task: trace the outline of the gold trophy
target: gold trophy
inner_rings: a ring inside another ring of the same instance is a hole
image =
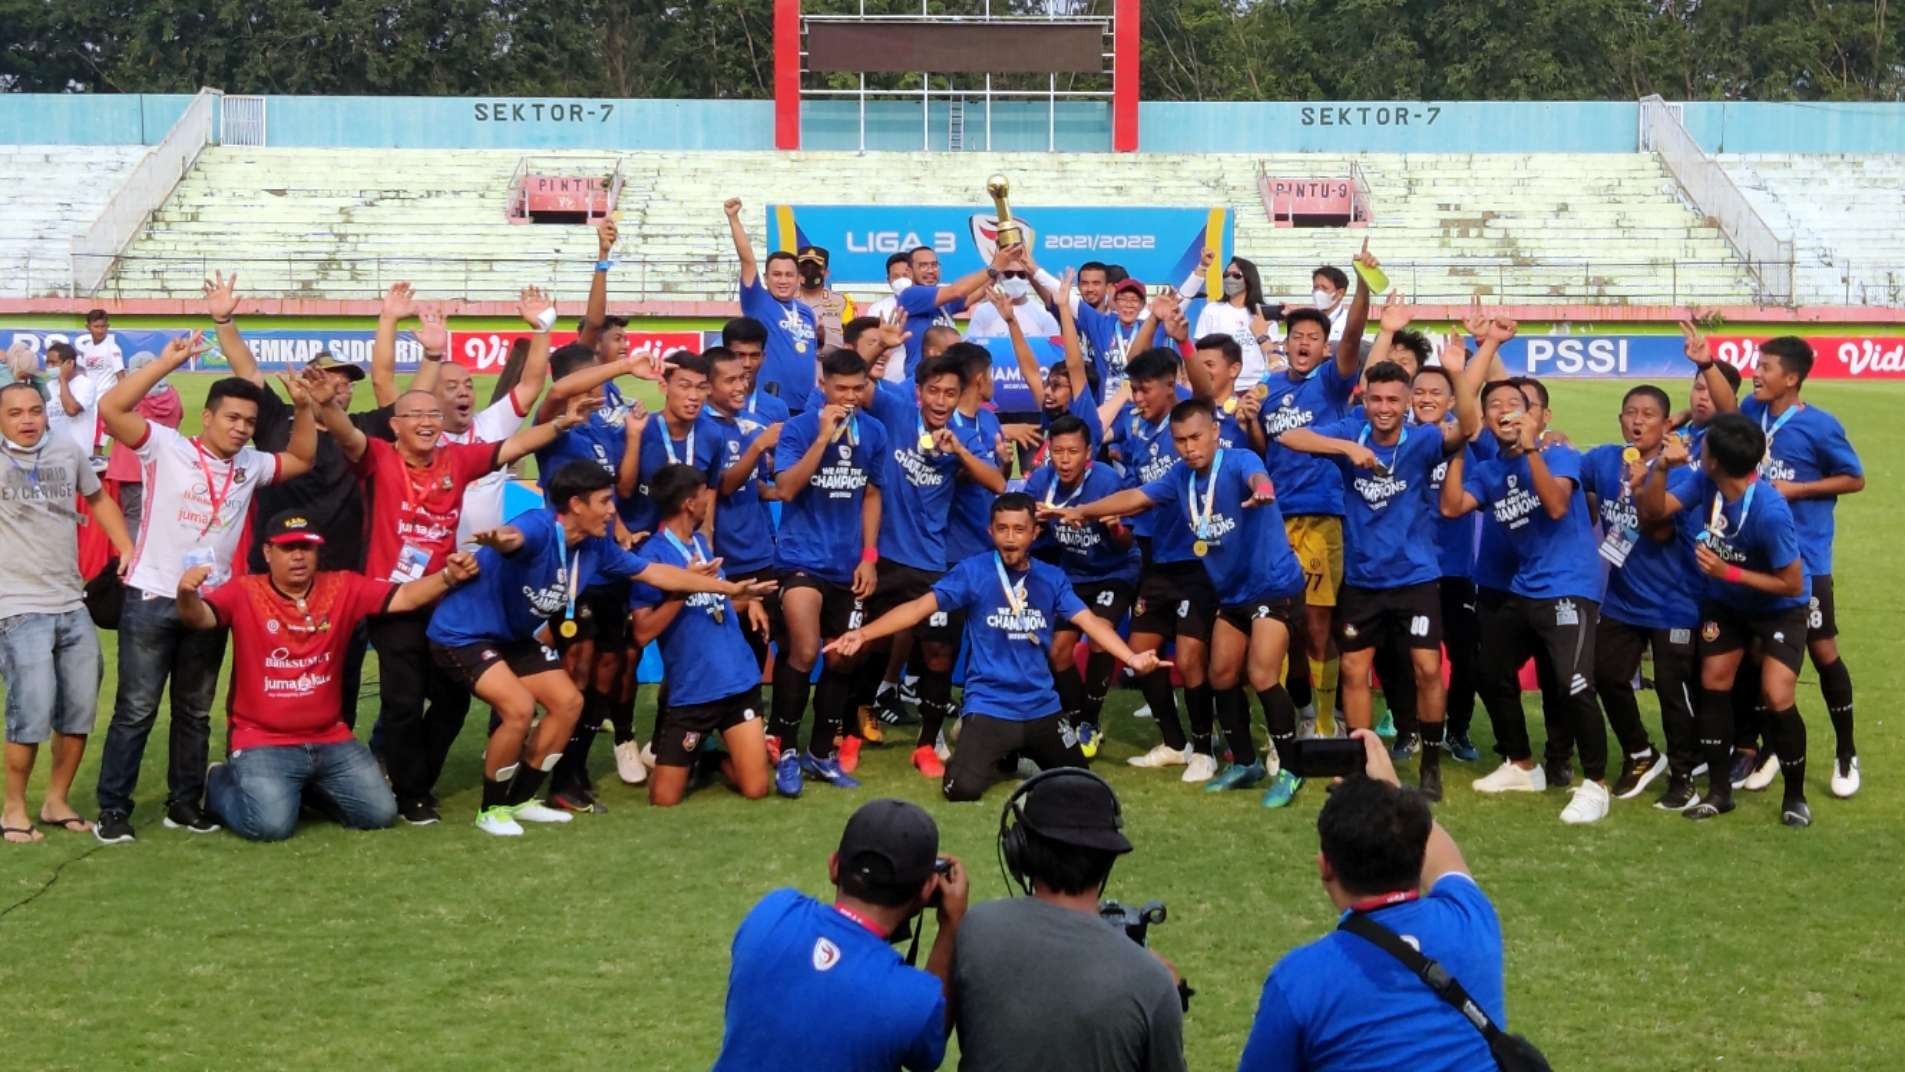
[[[1013,220],[1008,202],[1009,184],[1005,176],[996,174],[987,179],[986,189],[995,204],[996,228],[996,245],[1001,249],[1014,245],[1023,244],[1023,231]]]

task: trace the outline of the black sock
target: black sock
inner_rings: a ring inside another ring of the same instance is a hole
[[[1199,686],[1185,686],[1186,711],[1190,732],[1190,741],[1194,750],[1207,755],[1214,755],[1213,725],[1216,716],[1215,701],[1215,690],[1207,684]]]
[[[1697,723],[1700,751],[1708,766],[1709,790],[1706,799],[1717,803],[1731,798],[1731,759],[1733,744],[1733,696],[1728,692],[1706,690],[1701,693]]]
[[[1186,738],[1180,721],[1174,692],[1167,669],[1156,669],[1139,680],[1141,692],[1153,715],[1164,743],[1169,747],[1182,751],[1186,746]]]
[[[1419,723],[1419,731],[1421,739],[1420,758],[1420,769],[1439,769],[1439,758],[1445,738],[1445,721],[1431,722],[1424,721]]]
[[[1791,803],[1806,800],[1804,782],[1806,760],[1807,738],[1804,721],[1796,706],[1774,713],[1770,730],[1781,766],[1785,803]]]
[[[505,802],[512,806],[523,804],[533,798],[547,776],[547,772],[536,768],[524,760],[518,767],[515,777],[509,785]]]
[[[588,756],[601,725],[603,704],[607,702],[606,698],[585,691],[583,711],[577,722],[556,766],[550,773],[549,780],[552,792],[562,792],[574,789],[587,789],[591,783],[588,774]]]
[[[1061,708],[1067,715],[1088,722],[1083,717],[1085,698],[1085,688],[1083,680],[1075,666],[1069,664],[1054,672],[1054,684],[1059,697]]]
[[[1836,739],[1836,758],[1847,761],[1856,754],[1854,738],[1853,691],[1851,677],[1843,659],[1838,659],[1828,665],[1816,667],[1819,677],[1820,690],[1824,699]]]
[[[1281,762],[1286,761],[1293,753],[1296,735],[1296,709],[1285,687],[1279,684],[1257,693],[1258,702],[1263,711],[1272,746]]]
[[[1215,692],[1213,699],[1216,719],[1221,723],[1234,763],[1247,766],[1258,761],[1251,729],[1247,699],[1242,688],[1231,688]]]
[[[784,659],[777,659],[774,668],[773,691],[770,722],[767,732],[778,739],[783,751],[797,750],[799,730],[807,708],[810,685],[810,670],[800,670],[793,667]]]
[[[1767,713],[1760,699],[1760,669],[1758,660],[1750,657],[1743,658],[1736,675],[1735,683],[1730,693],[1734,718],[1732,738],[1735,747],[1743,750],[1764,751],[1760,738]]]
[[[808,747],[809,753],[817,758],[828,758],[836,753],[835,738],[841,734],[847,707],[851,700],[852,676],[850,671],[824,669],[814,693],[815,720]]]
[[[1086,720],[1094,724],[1101,724],[1103,707],[1117,669],[1116,659],[1108,652],[1092,651],[1087,658],[1085,673],[1085,693],[1083,714]]]
[[[485,810],[508,803],[511,782],[508,776],[497,780],[485,779],[482,786],[481,808]]]
[[[877,697],[883,680],[887,653],[883,651],[865,656],[853,672],[852,704],[856,707],[872,705]]]
[[[1310,680],[1307,655],[1299,651],[1292,651],[1288,659],[1288,672],[1286,676],[1286,687],[1292,703],[1299,710],[1314,704],[1313,686]]]
[[[921,720],[920,731],[916,746],[934,746],[947,719],[955,713],[950,699],[952,686],[950,671],[934,671],[929,668],[921,674],[918,685],[919,702],[918,709]]]

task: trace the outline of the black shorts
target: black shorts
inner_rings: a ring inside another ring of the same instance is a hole
[[[1079,744],[1075,727],[1060,713],[1024,721],[1009,720],[981,714],[968,714],[961,722],[958,740],[946,769],[942,791],[950,801],[978,800],[996,777],[1000,761],[1015,753],[1030,759],[1042,770],[1058,767],[1083,767],[1087,765]]]
[[[656,765],[683,767],[691,765],[693,758],[709,734],[723,734],[734,727],[760,719],[764,710],[759,686],[706,704],[667,707],[659,720],[653,743]]]
[[[1835,611],[1833,577],[1828,574],[1811,577],[1811,600],[1808,608],[1807,631],[1807,642],[1835,638],[1838,634]]]
[[[1333,631],[1340,651],[1361,651],[1384,644],[1401,644],[1414,649],[1439,650],[1442,641],[1441,598],[1438,582],[1425,582],[1396,588],[1379,589],[1350,585],[1343,586],[1334,615]]]
[[[563,668],[560,657],[555,650],[534,639],[500,644],[490,643],[451,647],[431,643],[430,650],[433,664],[473,691],[477,682],[490,667],[499,663],[506,665],[517,678],[524,678],[547,672],[562,672]]]
[[[778,588],[764,596],[760,597],[760,601],[769,618],[771,636],[780,637],[784,635],[784,625]],[[737,581],[746,582],[766,580],[778,583],[782,576],[771,565],[754,570],[728,574],[728,579]]]
[[[1721,604],[1708,603],[1702,607],[1699,650],[1701,655],[1722,654],[1748,649],[1757,639],[1761,656],[1775,659],[1796,673],[1801,669],[1807,650],[1806,642],[1809,613],[1808,607],[1796,607],[1755,615]]]
[[[1303,612],[1304,603],[1301,595],[1266,599],[1220,607],[1219,614],[1222,620],[1232,625],[1247,635],[1252,631],[1254,621],[1262,619],[1271,619],[1282,622],[1288,629],[1293,628],[1295,623]]]
[[[822,596],[820,623],[822,639],[836,638],[866,623],[862,601],[853,594],[850,585],[824,579],[806,570],[794,569],[782,571],[779,575],[782,593],[804,588],[820,592]]]
[[[942,576],[943,572],[927,571],[882,558],[876,565],[877,577],[875,590],[865,602],[865,621],[870,622],[893,609],[927,594]],[[940,610],[932,614],[913,631],[920,641],[953,644],[958,644],[963,623],[963,612],[951,614]]]
[[[559,650],[566,650],[570,645],[585,641],[595,642],[598,652],[607,653],[618,651],[628,643],[630,638],[629,582],[620,581],[590,587],[577,596],[576,620],[577,630],[575,637],[563,638],[560,633],[561,615],[551,619],[550,630]]]
[[[1135,596],[1134,586],[1128,582],[1120,580],[1100,580],[1092,581],[1074,582],[1073,587],[1076,595],[1096,616],[1115,626],[1122,621],[1130,609]],[[1069,628],[1067,624],[1061,624],[1057,628]]]
[[[1204,640],[1209,639],[1219,604],[1217,594],[1202,564],[1194,561],[1182,563],[1153,563],[1141,575],[1132,611],[1131,632]]]

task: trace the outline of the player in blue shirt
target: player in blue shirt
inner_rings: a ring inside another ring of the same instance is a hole
[[[1135,650],[1159,651],[1168,642],[1174,645],[1173,659],[1182,678],[1192,735],[1186,737],[1168,673],[1141,677],[1137,683],[1157,725],[1164,751],[1153,748],[1146,756],[1146,767],[1185,765],[1185,782],[1204,782],[1217,773],[1211,729],[1215,720],[1215,699],[1207,679],[1208,647],[1218,607],[1217,593],[1192,550],[1187,528],[1157,524],[1162,511],[1145,510],[1128,519],[1143,560],[1128,633]],[[1123,468],[1126,487],[1135,488],[1167,474],[1179,459],[1170,434],[1170,414],[1177,401],[1178,354],[1168,348],[1154,348],[1132,355],[1125,367],[1131,400],[1119,410],[1106,434],[1105,454]]]
[[[745,358],[724,345],[703,351],[711,372],[706,412],[720,430],[722,469],[717,482],[714,521],[714,550],[728,576],[747,580],[773,578],[774,523],[769,504],[777,493],[772,482],[771,460],[788,413],[780,400],[751,390]],[[769,597],[762,602],[772,627],[768,636],[781,635],[778,597]],[[746,634],[757,668],[763,664],[768,640],[751,633]]]
[[[1155,541],[1185,540],[1218,597],[1218,613],[1209,650],[1209,683],[1215,693],[1217,721],[1222,725],[1232,756],[1232,763],[1208,782],[1208,791],[1250,787],[1266,779],[1268,770],[1257,758],[1243,686],[1245,674],[1263,709],[1273,745],[1287,761],[1295,741],[1296,711],[1279,677],[1286,656],[1304,582],[1261,462],[1251,450],[1220,447],[1214,410],[1202,400],[1186,400],[1171,410],[1171,432],[1179,460],[1166,472],[1135,488],[1083,506],[1047,511],[1054,519],[1077,522],[1151,509]],[[1287,805],[1302,782],[1284,769],[1263,798],[1266,807]]]
[[[1040,398],[1040,430],[1048,433],[1052,422],[1062,416],[1071,415],[1084,422],[1093,448],[1104,441],[1103,427],[1094,393],[1091,389],[1076,323],[1071,307],[1072,272],[1068,269],[1054,290],[1053,306],[1058,312],[1063,350],[1063,361],[1043,370],[1005,302],[1003,293],[989,294],[1009,328],[1020,372],[1026,383]]]
[[[1780,760],[1784,789],[1781,819],[1786,826],[1807,827],[1812,819],[1805,797],[1806,728],[1795,702],[1797,675],[1805,656],[1804,644],[1812,592],[1803,557],[1804,538],[1790,506],[1757,471],[1767,452],[1766,437],[1752,418],[1736,413],[1716,416],[1709,424],[1698,466],[1667,479],[1663,470],[1689,461],[1684,449],[1673,440],[1643,487],[1640,514],[1644,521],[1670,520],[1685,514],[1682,524],[1699,527],[1694,558],[1704,580],[1699,649],[1702,688],[1698,726],[1701,747],[1709,767],[1709,793],[1683,814],[1695,819],[1709,819],[1734,809],[1728,767],[1733,736],[1731,692],[1749,646],[1758,645],[1760,691],[1773,715],[1771,734]]]
[[[1283,514],[1291,543],[1306,574],[1305,613],[1298,626],[1307,659],[1291,659],[1289,681],[1293,698],[1321,736],[1333,736],[1339,664],[1332,640],[1332,621],[1344,570],[1342,526],[1343,494],[1340,474],[1330,460],[1286,449],[1276,442],[1285,431],[1344,418],[1362,366],[1361,343],[1368,316],[1369,288],[1360,275],[1340,342],[1331,350],[1331,317],[1318,308],[1293,309],[1284,317],[1286,368],[1271,371],[1252,391],[1255,417],[1249,428],[1253,446],[1261,450]],[[1365,244],[1356,261],[1376,266]]]
[[[896,306],[906,315],[905,376],[910,380],[920,362],[928,330],[937,325],[956,329],[952,316],[966,310],[968,303],[990,282],[996,282],[1005,269],[1023,270],[1020,258],[1022,246],[997,248],[989,265],[948,284],[940,284],[941,265],[936,250],[921,245],[908,253],[910,285],[896,291]]]
[[[1036,556],[1061,567],[1080,599],[1095,615],[1115,627],[1124,619],[1135,595],[1140,559],[1129,529],[1114,519],[1085,524],[1052,523],[1045,526],[1033,549]],[[1024,492],[1048,510],[1106,498],[1123,487],[1123,479],[1113,468],[1093,462],[1088,428],[1079,418],[1064,414],[1052,422],[1046,438],[1048,462],[1030,475]],[[1115,664],[1112,654],[1091,643],[1082,676],[1074,659],[1079,631],[1061,627],[1056,634],[1055,685],[1065,710],[1077,718],[1081,738],[1096,739]],[[1170,751],[1169,746],[1161,744],[1152,749]]]
[[[1758,422],[1767,440],[1766,456],[1758,468],[1762,479],[1790,503],[1812,587],[1808,621],[1808,647],[1835,734],[1837,751],[1829,788],[1835,797],[1848,798],[1858,792],[1860,777],[1854,737],[1853,688],[1850,674],[1839,654],[1833,580],[1834,514],[1838,497],[1864,490],[1863,467],[1839,419],[1799,398],[1814,363],[1813,349],[1804,340],[1786,335],[1761,344],[1750,397],[1738,404],[1738,411]],[[1732,398],[1715,396],[1715,408],[1724,413],[1734,409]]]
[[[1196,339],[1194,355],[1184,364],[1192,392],[1192,397],[1201,399],[1211,406],[1218,422],[1219,445],[1227,449],[1254,449],[1247,427],[1250,422],[1244,403],[1247,397],[1236,391],[1237,380],[1242,371],[1243,353],[1235,338],[1227,334],[1215,333]]]
[[[1560,817],[1567,824],[1592,823],[1606,816],[1610,798],[1605,785],[1606,745],[1602,715],[1592,689],[1593,647],[1601,585],[1591,519],[1580,484],[1580,456],[1565,444],[1541,448],[1541,419],[1530,411],[1518,383],[1492,380],[1481,393],[1486,425],[1498,442],[1501,456],[1465,472],[1463,454],[1452,455],[1440,502],[1443,517],[1458,517],[1486,507],[1516,552],[1517,566],[1501,616],[1516,628],[1501,628],[1482,649],[1487,706],[1505,762],[1496,772],[1475,782],[1477,792],[1540,791],[1546,787],[1545,772],[1534,763],[1521,706],[1518,670],[1528,658],[1545,652],[1553,670],[1574,745],[1579,749],[1585,779]]]
[[[649,496],[648,485],[654,474],[668,464],[686,464],[703,472],[713,483],[723,470],[724,451],[722,427],[703,412],[710,389],[711,367],[699,354],[681,350],[668,356],[662,371],[663,400],[659,416],[648,421],[639,438],[636,465],[618,472],[617,494],[626,503],[634,504],[623,511],[624,523],[631,532],[653,532],[660,516]]]
[[[1094,361],[1102,393],[1109,399],[1127,380],[1129,360],[1145,349],[1143,340],[1149,337],[1146,312],[1147,292],[1144,284],[1137,279],[1126,278],[1113,285],[1109,312],[1103,312],[1080,300],[1073,311],[1079,334],[1086,343]]]
[[[863,601],[875,589],[887,441],[882,424],[858,410],[870,387],[866,363],[852,350],[831,350],[820,362],[826,404],[791,419],[783,426],[774,461],[776,489],[784,505],[774,561],[781,575],[781,603],[788,636],[774,668],[774,696],[768,732],[770,754],[776,759],[776,789],[785,796],[799,796],[804,774],[850,790],[860,784],[840,768],[836,746],[852,696],[852,662],[842,656],[828,656],[814,698],[814,725],[805,757],[798,747],[798,732],[807,704],[810,676],[824,640],[837,637],[859,623]]]
[[[705,740],[717,733],[727,748],[720,767],[732,786],[747,799],[764,798],[771,789],[762,724],[761,666],[742,633],[768,634],[768,616],[758,600],[738,602],[716,592],[673,597],[643,583],[631,585],[632,630],[638,647],[656,640],[669,684],[666,706],[661,710],[652,740],[656,766],[647,784],[650,804],[666,807],[679,803],[687,788],[693,760]],[[704,471],[673,462],[651,476],[649,494],[659,514],[656,532],[637,553],[645,560],[686,569],[719,562],[702,530],[712,507]],[[726,576],[716,564],[713,577]]]
[[[1005,480],[990,460],[992,452],[972,426],[956,427],[952,422],[968,373],[964,344],[957,344],[945,354],[919,362],[912,391],[879,381],[871,410],[886,432],[887,448],[876,586],[866,602],[870,619],[925,595],[945,572],[952,508],[962,480],[992,496],[1004,490]],[[952,673],[963,623],[952,614],[934,614],[915,634],[924,666],[919,685],[921,723],[911,762],[922,775],[938,782],[945,773],[934,747],[946,719],[952,715]],[[862,661],[864,685],[873,686],[886,668],[887,645],[878,645]]]
[[[1700,582],[1693,563],[1693,533],[1668,521],[1642,526],[1638,512],[1638,490],[1648,471],[1659,465],[1670,418],[1670,401],[1664,390],[1644,384],[1625,393],[1619,417],[1623,442],[1593,448],[1582,459],[1582,484],[1602,532],[1600,555],[1608,564],[1607,583],[1596,639],[1595,688],[1624,756],[1622,771],[1612,791],[1616,799],[1634,799],[1661,773],[1669,773],[1668,787],[1657,807],[1682,811],[1693,801],[1692,771],[1698,759],[1692,692],[1698,685],[1693,637],[1698,626]],[[1641,720],[1633,686],[1644,653],[1650,651],[1668,756],[1656,751]]]
[[[942,785],[945,797],[952,801],[978,800],[995,776],[999,760],[1018,752],[1041,768],[1085,765],[1074,727],[1063,711],[1052,677],[1054,631],[1060,622],[1068,622],[1140,675],[1164,665],[1153,652],[1134,653],[1111,626],[1083,606],[1060,568],[1032,558],[1029,553],[1038,532],[1034,501],[1022,492],[997,496],[991,508],[993,550],[958,563],[924,595],[833,641],[826,650],[851,657],[869,642],[901,632],[938,613],[965,613],[964,639],[967,660],[960,736]]]
[[[1712,360],[1707,340],[1691,322],[1682,322],[1680,326],[1683,335],[1685,352],[1696,367],[1689,391],[1689,408],[1673,416],[1673,426],[1688,442],[1690,456],[1698,459],[1706,425],[1720,410],[1714,400],[1722,395],[1737,402],[1742,379],[1739,369],[1728,362]]]
[[[608,474],[589,462],[572,462],[548,478],[545,488],[556,506],[529,511],[499,528],[477,534],[479,577],[447,595],[427,630],[434,662],[491,706],[496,718],[485,753],[483,795],[477,825],[488,834],[520,836],[518,821],[566,822],[568,814],[532,803],[548,771],[554,767],[583,708],[583,699],[553,650],[547,619],[561,618],[554,635],[572,637],[577,633],[578,596],[593,578],[636,579],[666,591],[755,595],[762,587],[641,560],[618,546],[607,534],[616,508]],[[530,731],[539,705],[546,716]]]
[[[763,363],[757,380],[761,390],[784,401],[794,413],[803,409],[815,376],[820,346],[818,318],[813,308],[798,299],[800,278],[795,255],[785,250],[773,251],[766,260],[764,273],[757,264],[747,232],[739,217],[743,205],[739,198],[728,198],[724,205],[739,266],[739,296],[742,316],[756,320],[767,329]]]
[[[1358,730],[1365,749],[1365,776],[1346,779],[1327,799],[1317,819],[1320,847],[1319,871],[1325,891],[1345,922],[1357,914],[1400,936],[1457,981],[1500,1030],[1507,1030],[1501,924],[1494,907],[1469,873],[1460,850],[1417,794],[1402,790],[1377,734]],[[1282,957],[1268,975],[1239,1064],[1239,1072],[1466,1072],[1497,1067],[1483,1033],[1396,956],[1340,925],[1333,932]]]
[[[1481,425],[1477,391],[1489,368],[1485,359],[1467,363],[1455,390],[1456,420],[1408,427],[1413,378],[1400,364],[1385,360],[1369,368],[1363,396],[1365,419],[1339,421],[1288,430],[1280,439],[1280,448],[1328,457],[1338,466],[1345,489],[1345,584],[1336,610],[1335,640],[1341,654],[1343,710],[1351,728],[1372,728],[1373,713],[1370,678],[1379,646],[1409,651],[1407,668],[1391,672],[1412,676],[1414,709],[1423,746],[1419,775],[1422,791],[1434,801],[1441,798],[1439,763],[1446,699],[1442,678],[1441,567],[1439,546],[1423,537],[1440,513],[1440,499],[1430,497],[1434,471],[1465,447]]]
[[[948,420],[954,431],[972,443],[975,454],[988,465],[1005,468],[1000,451],[1003,429],[991,404],[993,389],[990,352],[978,344],[956,342],[946,348],[943,356],[955,357],[961,362],[964,384],[957,406]],[[947,567],[992,549],[989,533],[989,511],[996,492],[962,472],[956,483],[946,542]]]
[[[861,806],[849,820],[827,867],[836,895],[831,906],[786,888],[766,895],[749,913],[734,936],[721,1051],[713,1066],[715,1072],[810,1072],[819,1068],[841,1072],[929,1072],[939,1067],[952,1026],[949,1006],[956,936],[967,909],[969,884],[964,866],[955,857],[938,855],[938,827],[919,805],[882,798]],[[910,921],[930,907],[937,909],[937,932],[923,972],[904,964],[892,944],[903,939]]]

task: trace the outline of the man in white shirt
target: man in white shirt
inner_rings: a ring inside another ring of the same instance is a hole
[[[104,377],[108,382],[127,368],[118,341],[110,332],[109,316],[104,309],[95,308],[86,314],[87,334],[73,340],[72,345],[86,374],[96,377]]]
[[[201,416],[202,433],[193,439],[145,419],[135,408],[151,387],[205,347],[198,333],[169,342],[159,359],[126,376],[100,399],[100,413],[110,434],[138,454],[147,491],[145,514],[127,576],[127,592],[119,626],[118,691],[104,746],[97,791],[100,813],[94,832],[102,843],[128,842],[134,838],[130,817],[139,770],[162,692],[171,681],[171,709],[166,826],[204,834],[219,829],[202,811],[211,709],[225,648],[223,633],[187,630],[180,621],[175,602],[180,577],[193,566],[211,566],[210,586],[229,579],[253,493],[264,484],[296,477],[308,470],[316,448],[316,418],[301,382],[287,376],[285,383],[298,409],[287,452],[271,456],[249,447],[263,387],[233,376],[213,383]]]
[[[115,374],[105,373],[95,376],[87,372],[73,345],[55,341],[47,347],[48,366],[53,375],[49,388],[51,396],[49,410],[57,408],[63,419],[55,423],[55,430],[65,435],[89,459],[94,455],[99,436],[98,399]]]
[[[523,289],[519,311],[534,333],[516,386],[482,410],[474,412],[474,385],[470,370],[453,362],[442,362],[435,389],[443,414],[440,442],[458,444],[503,442],[519,430],[544,387],[550,350],[549,326],[554,325],[553,304],[541,290],[533,287]],[[466,486],[457,535],[458,548],[474,553],[477,545],[473,535],[503,525],[504,489],[510,474],[505,466]]]
[[[1344,300],[1348,295],[1348,277],[1342,270],[1333,266],[1323,265],[1315,270],[1312,277],[1313,289],[1311,296],[1312,303],[1329,317],[1331,328],[1328,341],[1332,343],[1340,341],[1344,332],[1349,310],[1348,303]]]
[[[1060,327],[1055,317],[1040,301],[1034,300],[1035,291],[1025,269],[1009,269],[1001,272],[999,287],[1010,302],[1014,318],[1027,338],[1049,338],[1060,334]],[[977,306],[972,313],[965,334],[967,338],[1006,337],[1010,332],[1009,327],[996,308],[989,302]]]

